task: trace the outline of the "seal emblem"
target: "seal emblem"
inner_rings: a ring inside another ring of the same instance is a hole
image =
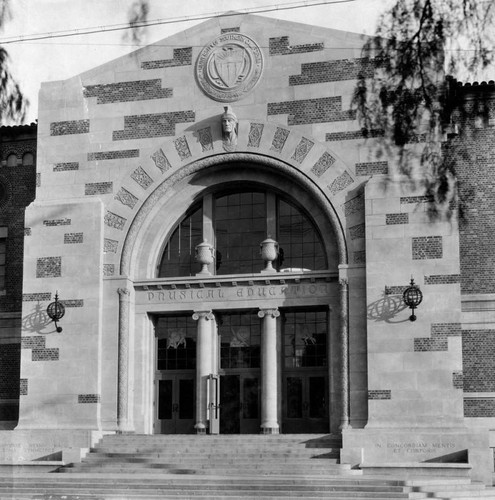
[[[254,88],[260,79],[263,67],[263,60],[262,53],[259,47],[251,38],[239,33],[226,33],[218,37],[203,48],[197,60],[196,69],[197,81],[204,92],[213,99],[222,102],[232,102],[240,99],[247,93]]]

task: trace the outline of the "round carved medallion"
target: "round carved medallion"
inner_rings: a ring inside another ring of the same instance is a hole
[[[230,33],[221,35],[204,47],[197,60],[196,67],[196,74],[199,85],[206,94],[213,99],[222,102],[232,102],[240,99],[255,86],[260,79],[263,67],[263,59],[261,50],[252,39],[239,33]]]

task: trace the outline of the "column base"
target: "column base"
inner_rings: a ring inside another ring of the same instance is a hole
[[[279,434],[279,427],[271,427],[265,426],[267,427],[262,426],[261,429],[261,434]]]
[[[197,423],[194,427],[196,430],[196,434],[201,435],[206,435],[206,425],[202,423]]]

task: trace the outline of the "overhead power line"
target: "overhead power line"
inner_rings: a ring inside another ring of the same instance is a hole
[[[235,12],[211,13],[207,13],[189,16],[183,16],[167,19],[158,19],[140,22],[134,22],[102,26],[59,31],[9,37],[0,40],[0,44],[4,45],[8,44],[26,42],[38,40],[69,37],[140,28],[161,25],[173,24],[210,19],[214,17],[234,17],[250,13],[263,13],[288,10],[334,4],[347,3],[357,1],[355,0],[306,0],[279,5],[272,5],[261,7],[256,7],[236,10]]]

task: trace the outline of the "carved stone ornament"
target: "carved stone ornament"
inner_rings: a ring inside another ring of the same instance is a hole
[[[223,34],[215,39],[203,48],[198,57],[196,65],[196,76],[199,85],[208,96],[217,101],[224,102],[233,102],[240,99],[255,87],[261,76],[263,68],[263,60],[262,53],[258,45],[250,38],[242,34],[230,32]]]

